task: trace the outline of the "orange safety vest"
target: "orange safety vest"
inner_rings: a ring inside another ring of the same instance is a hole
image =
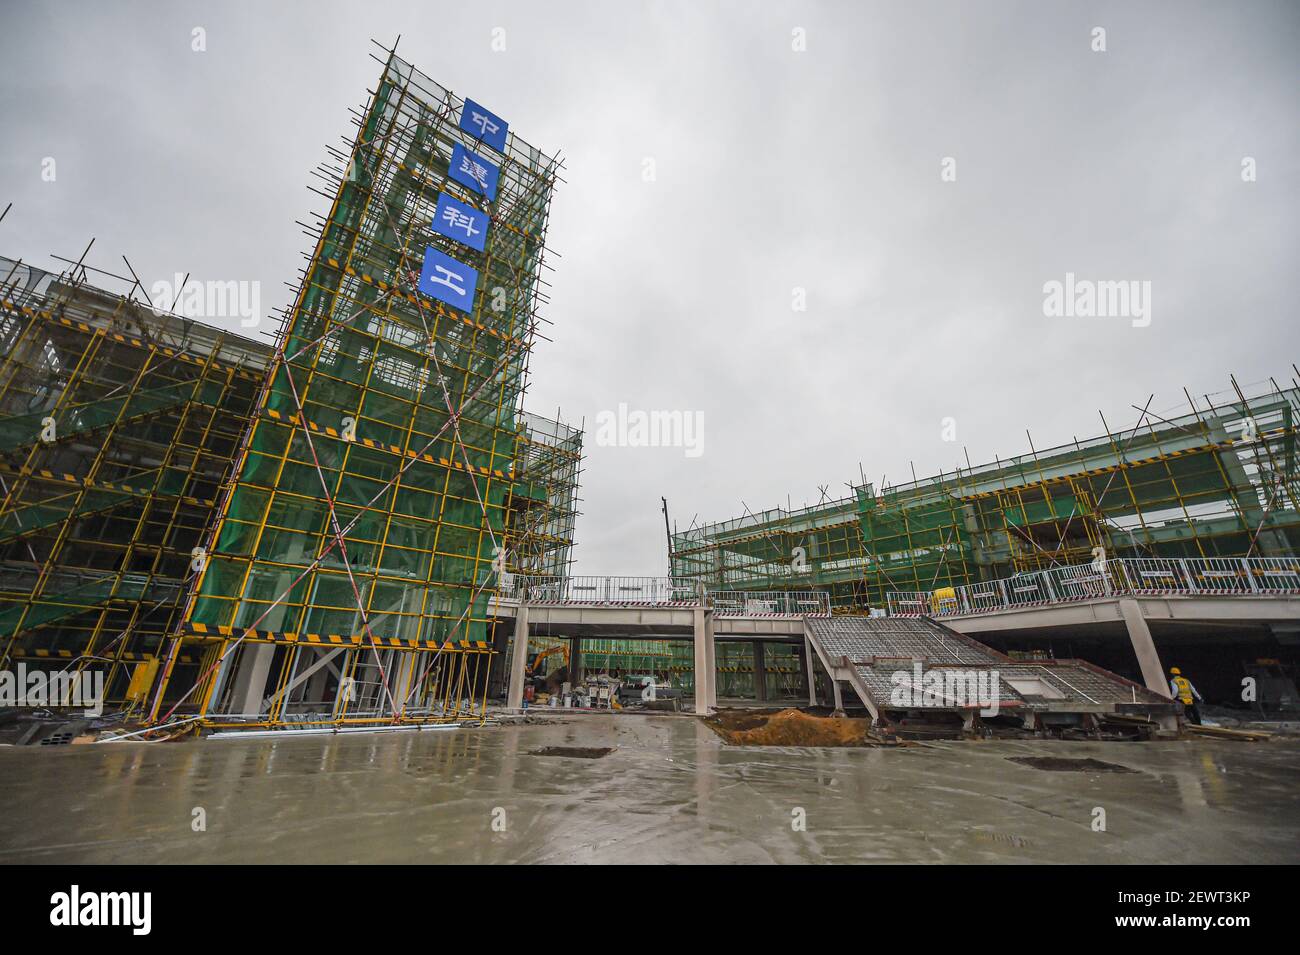
[[[1178,690],[1178,699],[1187,706],[1193,704],[1193,696],[1190,682],[1184,676],[1174,676],[1173,681]]]

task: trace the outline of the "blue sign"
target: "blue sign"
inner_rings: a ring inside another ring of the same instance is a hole
[[[484,250],[489,220],[487,213],[459,201],[444,193],[440,193],[432,225],[434,231],[471,247],[480,252]]]
[[[431,247],[427,247],[418,286],[419,291],[426,295],[444,302],[466,312],[471,312],[478,278],[478,271]]]
[[[499,152],[504,153],[508,129],[508,123],[472,100],[466,99],[463,108],[459,128],[469,133]]]
[[[499,168],[475,153],[464,148],[459,144],[455,144],[448,174],[451,179],[479,192],[490,201],[495,200],[499,179]]]

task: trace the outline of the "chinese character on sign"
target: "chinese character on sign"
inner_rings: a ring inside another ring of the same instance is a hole
[[[480,252],[484,250],[489,217],[487,213],[459,201],[444,193],[439,196],[433,220],[431,224],[434,231],[471,247]]]
[[[477,125],[481,131],[480,139],[483,134],[495,134],[499,129],[498,125],[492,122],[486,115],[476,112],[471,112],[471,125]]]
[[[423,265],[417,288],[422,293],[466,312],[471,312],[478,279],[478,271],[431,247],[427,247],[425,253]]]
[[[449,207],[443,213],[442,220],[453,230],[463,230],[466,236],[471,238],[481,233],[473,227],[474,218]]]
[[[461,286],[462,276],[457,272],[440,265],[434,265],[432,273],[426,278],[429,284],[439,284],[447,286],[455,296],[462,298],[465,294],[465,290]]]
[[[476,183],[480,186],[481,191],[487,192],[487,171],[486,167],[478,162],[471,160],[469,156],[464,156],[458,168],[459,172],[468,176]]]
[[[482,194],[490,201],[496,198],[499,175],[498,167],[477,154],[458,144],[454,146],[449,171],[449,178]]]
[[[502,119],[472,100],[466,99],[459,124],[459,128],[469,133],[499,152],[505,153],[508,124]]]

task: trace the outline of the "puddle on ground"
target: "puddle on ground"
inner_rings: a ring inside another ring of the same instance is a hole
[[[550,746],[531,751],[526,755],[593,759],[601,758],[612,752],[614,748],[610,747],[595,748],[583,747]]]
[[[1010,761],[1045,771],[1060,772],[1090,772],[1133,773],[1138,772],[1128,767],[1091,758],[1069,758],[1045,756],[1041,757],[1021,756],[1019,757],[1007,757]]]

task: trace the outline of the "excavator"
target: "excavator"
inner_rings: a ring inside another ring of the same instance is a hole
[[[526,669],[526,672],[529,677],[536,675],[539,671],[542,663],[547,657],[559,653],[563,655],[565,667],[569,662],[569,648],[567,643],[552,646],[538,652]]]

